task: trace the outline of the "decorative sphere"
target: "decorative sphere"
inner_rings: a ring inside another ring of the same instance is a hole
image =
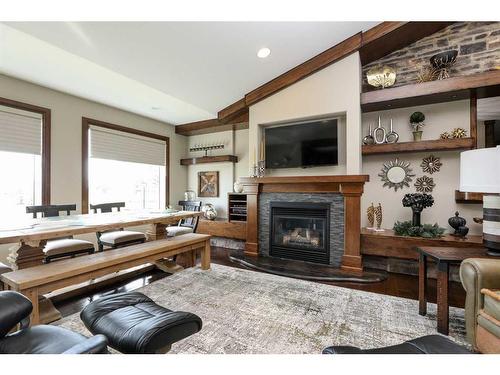
[[[244,187],[243,186],[239,181],[235,181],[233,186],[234,192],[239,193],[243,192]]]
[[[212,204],[208,203],[204,205],[203,205],[201,209],[202,212],[204,217],[209,220],[215,220],[215,219],[217,216],[217,212],[215,208]]]

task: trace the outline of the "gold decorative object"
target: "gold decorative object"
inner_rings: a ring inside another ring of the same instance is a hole
[[[435,157],[434,155],[430,155],[429,157],[423,159],[423,160],[420,166],[421,166],[424,173],[427,173],[432,174],[439,171],[442,164],[439,157]]]
[[[414,185],[417,191],[420,192],[424,193],[428,193],[432,192],[435,186],[435,184],[432,177],[424,176],[417,178],[415,183]]]
[[[385,230],[381,229],[381,225],[383,217],[382,212],[382,207],[380,203],[379,202],[377,207],[375,207],[374,212],[376,220],[376,226],[375,231],[383,231]]]
[[[431,67],[422,67],[417,75],[417,83],[422,83],[436,80],[439,74],[439,72],[435,69]]]
[[[468,131],[462,128],[454,128],[452,132],[452,138],[462,138],[466,137]]]
[[[374,216],[375,208],[372,202],[371,204],[367,209],[367,216],[369,225],[367,229],[374,229],[374,221],[375,217]]]
[[[384,183],[383,187],[387,186],[390,188],[394,188],[396,191],[405,187],[410,187],[410,183],[415,175],[411,173],[413,169],[409,168],[410,163],[405,161],[400,161],[397,157],[396,159],[386,163],[384,163],[381,171],[378,175]]]
[[[378,66],[370,69],[367,73],[367,78],[368,84],[374,87],[381,88],[385,88],[394,85],[396,78],[396,73],[395,69],[389,66],[386,65],[382,66]]]
[[[440,139],[447,139],[451,138],[451,136],[448,132],[444,132],[440,134]]]

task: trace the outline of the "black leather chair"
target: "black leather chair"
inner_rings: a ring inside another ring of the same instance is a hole
[[[88,330],[94,334],[103,334],[108,338],[109,346],[123,353],[134,354],[153,353],[165,353],[169,351],[172,344],[200,331],[202,327],[202,321],[197,315],[187,312],[173,311],[159,305],[143,294],[138,292],[125,292],[100,298],[85,307],[80,316]]]
[[[32,311],[32,305],[29,299],[17,292],[11,291],[0,291],[0,353],[5,354],[88,354],[107,353],[107,341],[106,337],[102,335],[98,335],[88,338],[82,335],[60,327],[49,325],[37,325],[29,328],[29,317]],[[10,332],[19,324],[20,328],[18,331]]]
[[[323,350],[323,354],[472,354],[469,350],[440,335],[428,335],[419,338],[407,341],[401,344],[379,348],[369,349],[361,349],[357,347],[347,346],[334,346],[328,347]]]

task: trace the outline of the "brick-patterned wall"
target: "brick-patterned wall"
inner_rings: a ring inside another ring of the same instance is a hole
[[[450,75],[455,76],[468,75],[492,70],[500,65],[500,22],[457,22],[438,32],[420,40],[403,49],[394,52],[363,67],[363,91],[375,90],[366,82],[366,72],[371,68],[378,65],[388,65],[396,68],[396,81],[394,87],[416,82],[418,73],[423,66],[430,66],[429,58],[437,53],[456,48],[459,52],[456,62],[451,70]]]

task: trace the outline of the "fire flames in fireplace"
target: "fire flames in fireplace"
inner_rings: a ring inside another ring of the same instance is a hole
[[[314,247],[319,247],[320,245],[321,234],[319,231],[313,230],[309,228],[296,228],[289,231],[283,235],[283,239],[282,241],[284,245],[304,245]]]

